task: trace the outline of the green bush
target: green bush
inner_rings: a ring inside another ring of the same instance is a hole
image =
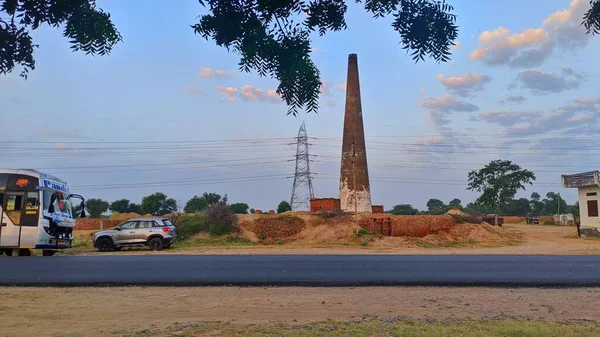
[[[209,231],[211,235],[224,235],[232,233],[239,231],[238,220],[236,215],[232,209],[224,202],[222,201],[217,203],[213,204],[206,210],[205,215],[206,216],[205,221]]]
[[[205,221],[205,217],[204,213],[198,212],[200,213],[182,214],[170,219],[175,227],[178,235],[178,239],[183,241],[192,237],[196,234],[204,231],[208,231]]]

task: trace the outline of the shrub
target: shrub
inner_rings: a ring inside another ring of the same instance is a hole
[[[179,240],[184,240],[188,239],[198,233],[203,231],[207,231],[208,229],[205,222],[205,217],[204,213],[195,213],[191,214],[184,214],[177,216],[170,217],[173,224],[176,228]]]
[[[554,226],[557,224],[553,221],[544,221],[543,224],[545,226]]]
[[[232,209],[225,202],[221,201],[220,202],[213,204],[206,210],[205,215],[205,221],[209,231],[211,235],[223,235],[228,234],[239,231],[238,220],[236,215]]]

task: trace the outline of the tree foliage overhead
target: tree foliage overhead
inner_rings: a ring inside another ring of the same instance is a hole
[[[536,179],[534,173],[528,170],[524,169],[510,161],[500,160],[494,160],[478,171],[471,171],[468,175],[468,189],[481,193],[476,202],[483,205],[489,206],[494,212],[497,215],[501,213],[502,209],[516,194],[520,190],[525,188],[525,184],[531,184]]]
[[[310,58],[311,47],[310,34],[316,31],[322,36],[329,31],[339,31],[347,28],[345,17],[347,9],[347,1],[339,0],[298,0],[294,1],[286,0],[273,1],[257,0],[198,0],[211,13],[200,16],[199,22],[192,26],[195,32],[207,39],[213,39],[216,44],[240,54],[240,70],[247,72],[254,70],[260,75],[277,79],[280,83],[276,91],[289,106],[288,114],[296,115],[300,109],[304,108],[309,112],[317,112],[321,82],[319,71]],[[455,24],[455,15],[450,12],[454,9],[443,0],[364,0],[356,0],[356,3],[363,3],[365,10],[376,19],[393,15],[392,28],[399,33],[402,45],[415,61],[424,60],[426,56],[445,62],[450,59],[450,49],[458,35],[458,28]]]
[[[311,33],[318,32],[321,36],[330,31],[339,31],[347,28],[345,17],[349,0],[198,0],[200,4],[207,8],[209,13],[201,16],[198,22],[192,25],[194,32],[240,55],[239,69],[247,72],[255,70],[260,76],[274,78],[280,83],[276,91],[289,106],[288,114],[296,115],[302,108],[311,113],[317,111],[321,83],[319,71],[310,58]],[[94,55],[106,55],[123,39],[110,19],[110,14],[96,7],[96,0],[0,0],[0,75],[12,72],[17,66],[23,69],[21,75],[25,77],[29,71],[35,69],[34,50],[37,46],[33,42],[30,32],[45,24],[55,27],[63,27],[63,34],[72,45],[72,50]],[[439,62],[449,61],[451,47],[459,34],[453,7],[442,0],[354,0],[375,18],[393,16],[392,28],[398,33],[401,46],[417,62],[429,57]],[[590,8],[582,19],[582,24],[590,34],[600,34],[600,0],[590,0]]]
[[[26,77],[29,71],[35,69],[34,50],[37,46],[33,42],[30,32],[37,29],[45,24],[57,28],[63,26],[63,35],[70,41],[72,51],[81,51],[93,55],[104,55],[110,53],[114,45],[123,39],[109,18],[110,14],[96,8],[95,0],[2,0],[0,6],[0,74],[10,73],[17,66],[22,68],[21,76]]]
[[[600,34],[600,0],[590,0],[591,7],[584,15],[582,24],[583,24],[588,34]]]

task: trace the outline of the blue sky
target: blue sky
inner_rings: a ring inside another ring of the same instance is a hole
[[[104,0],[97,5],[110,13],[124,40],[108,57],[93,57],[71,52],[60,30],[45,27],[34,32],[37,67],[25,82],[15,73],[0,78],[1,115],[3,120],[2,167],[36,167],[67,180],[75,192],[112,201],[123,197],[139,203],[143,196],[160,190],[183,202],[201,192],[227,193],[232,202],[245,202],[258,209],[274,209],[279,201],[290,199],[295,148],[289,145],[304,120],[311,138],[316,197],[337,197],[347,54],[358,53],[365,126],[373,202],[387,207],[406,202],[422,209],[429,198],[470,202],[477,196],[466,190],[466,173],[494,159],[509,159],[537,173],[538,180],[521,195],[558,191],[570,202],[575,202],[575,191],[560,188],[560,174],[599,169],[600,92],[595,84],[600,76],[600,37],[586,36],[578,25],[589,4],[588,0],[504,1],[449,1],[455,8],[460,29],[457,48],[453,51],[452,62],[437,64],[431,60],[415,64],[398,45],[399,38],[387,19],[373,20],[358,4],[350,3],[347,15],[348,30],[313,38],[313,59],[321,71],[324,83],[319,114],[286,115],[287,107],[271,92],[278,84],[273,80],[237,71],[238,56],[194,34],[190,26],[204,10],[195,0],[180,1]]]

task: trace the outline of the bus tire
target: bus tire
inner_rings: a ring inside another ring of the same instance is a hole
[[[51,250],[43,250],[42,255],[45,256],[53,256],[56,252],[57,251]]]
[[[97,247],[100,252],[109,252],[113,250],[113,243],[111,239],[107,237],[103,237],[99,239],[98,240],[96,244]]]
[[[148,246],[154,251],[160,251],[163,247],[163,240],[159,237],[152,237],[148,242]]]

